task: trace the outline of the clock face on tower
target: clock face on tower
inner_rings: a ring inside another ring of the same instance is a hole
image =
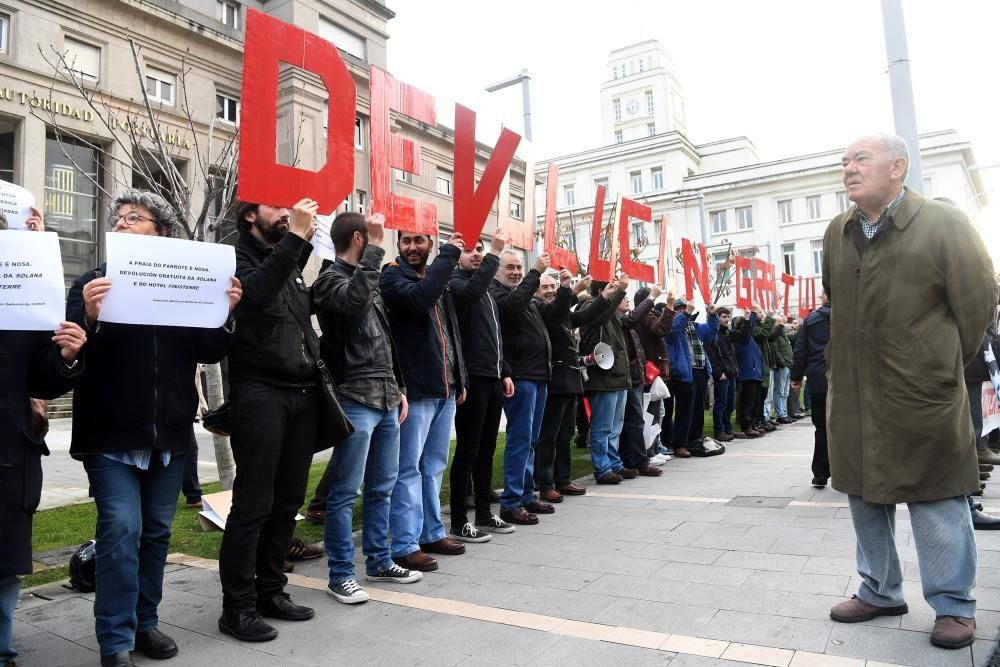
[[[637,100],[632,99],[627,102],[626,107],[627,114],[634,115],[638,112],[639,108],[639,104]]]

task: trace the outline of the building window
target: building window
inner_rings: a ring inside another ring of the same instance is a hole
[[[614,65],[613,68],[613,78],[618,80],[619,76],[619,69],[618,65]]]
[[[783,261],[783,269],[784,273],[794,276],[796,274],[795,269],[795,243],[790,243],[788,244],[782,244],[781,248]]]
[[[623,137],[622,130],[615,130],[614,133],[614,139],[616,144],[620,144],[623,143]]]
[[[663,177],[663,169],[660,167],[653,167],[651,171],[652,188],[655,192],[657,190],[661,190],[664,188]]]
[[[16,131],[16,124],[10,121],[0,120],[0,179],[14,183],[14,150]]]
[[[839,212],[847,211],[852,205],[849,199],[846,191],[840,191],[836,193],[837,208]]]
[[[638,64],[638,70],[640,73],[644,71],[644,61],[641,59],[639,59]]]
[[[741,270],[741,277],[748,280],[754,267],[753,262],[755,256],[755,252],[753,248],[745,248],[737,251],[740,256],[750,260],[749,267]]]
[[[366,60],[366,42],[364,38],[343,28],[327,18],[319,16],[319,37],[331,42],[341,51],[364,61]]]
[[[727,232],[727,219],[725,210],[721,210],[719,211],[714,211],[710,212],[710,218],[713,234],[721,234]]]
[[[354,137],[355,141],[355,149],[364,150],[364,144],[363,123],[361,118],[356,116]]]
[[[51,133],[46,136],[44,203],[46,230],[56,232],[59,236],[66,286],[69,287],[76,278],[97,265],[98,218],[101,210],[99,184],[104,176],[100,172],[100,151],[63,135],[59,140]]]
[[[595,179],[594,183],[595,187],[595,198],[598,185],[599,186],[603,186],[605,189],[605,197],[607,198],[610,193],[609,184],[609,180],[606,176],[601,178]]]
[[[563,186],[563,190],[565,206],[570,207],[575,206],[575,188],[573,184],[568,184]]]
[[[788,224],[792,222],[792,200],[783,200],[777,202],[779,222],[781,224]]]
[[[393,171],[395,180],[407,183],[412,183],[412,176],[410,173],[398,168],[394,168]]]
[[[823,260],[823,240],[813,240],[811,243],[811,252],[813,264],[813,273],[818,276],[822,274]]]
[[[717,276],[721,273],[722,269],[722,265],[726,263],[729,258],[729,254],[725,252],[721,252],[713,254],[713,259],[715,270]]]
[[[0,53],[9,53],[9,35],[10,17],[9,15],[0,13]]]
[[[753,229],[753,224],[752,207],[749,206],[735,208],[735,212],[738,225],[738,230],[743,231]]]
[[[521,220],[523,219],[523,198],[511,195],[510,200],[510,214],[514,219]]]
[[[452,172],[439,168],[436,171],[436,189],[437,193],[448,196],[452,196],[452,188],[453,176]]]
[[[635,171],[631,172],[630,171],[631,191],[634,194],[643,192],[643,186],[642,171]]]
[[[647,126],[647,136],[651,136],[649,137],[655,136],[656,132],[655,125],[655,123],[648,123]]]
[[[220,120],[237,125],[239,121],[239,100],[222,94],[216,94],[216,117]]]
[[[654,97],[652,91],[645,91],[645,95],[647,114],[651,115],[654,114]]]
[[[239,29],[239,21],[240,7],[238,3],[227,0],[217,0],[217,19],[227,26],[233,29]]]
[[[151,102],[160,102],[167,105],[173,105],[175,93],[175,79],[173,75],[147,67],[145,78],[145,89]]]
[[[622,112],[621,99],[615,98],[612,102],[613,106],[613,110],[614,122],[618,123],[622,122]]]
[[[357,213],[364,214],[366,213],[365,207],[366,205],[366,192],[358,189],[355,193],[356,211]]]
[[[98,81],[100,68],[100,48],[96,46],[68,37],[64,37],[64,56],[67,72],[84,81]]]
[[[818,195],[812,196],[806,198],[808,217],[811,220],[816,220],[821,218],[821,197]]]
[[[633,223],[631,234],[631,241],[633,246],[648,245],[648,239],[644,222],[638,221]]]

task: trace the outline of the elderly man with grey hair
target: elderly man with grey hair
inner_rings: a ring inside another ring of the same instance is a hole
[[[978,468],[963,371],[978,350],[998,297],[992,264],[980,236],[959,209],[926,198],[902,185],[909,167],[906,146],[899,137],[872,135],[853,142],[842,155],[843,181],[854,207],[833,219],[824,236],[823,284],[830,301],[830,338],[826,353],[828,370],[827,425],[832,487],[847,494],[857,541],[857,567],[862,582],[854,597],[834,605],[829,615],[836,621],[849,623],[905,614],[901,569],[894,540],[896,504],[907,503],[924,596],[937,615],[929,641],[938,647],[954,649],[971,645],[975,632],[976,541],[966,496],[979,488]]]
[[[102,666],[133,665],[130,653],[133,649],[150,658],[161,659],[177,655],[177,644],[158,629],[157,607],[161,599],[163,570],[190,437],[192,417],[199,401],[192,379],[197,363],[217,363],[227,354],[233,331],[231,322],[217,329],[121,324],[100,321],[101,304],[115,285],[104,275],[104,265],[77,278],[67,296],[67,319],[80,325],[87,331],[87,364],[73,397],[71,456],[84,464],[97,508],[97,548],[94,615]],[[177,217],[166,201],[150,191],[126,190],[111,203],[108,222],[114,232],[169,237]],[[228,292],[231,313],[243,294],[235,276]]]

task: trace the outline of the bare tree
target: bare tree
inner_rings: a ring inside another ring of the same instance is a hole
[[[65,53],[50,45],[47,50],[39,45],[39,51],[55,74],[49,92],[50,102],[56,81],[63,81],[73,88],[114,143],[111,150],[66,126],[55,111],[56,104],[48,104],[48,111],[33,108],[31,113],[49,125],[67,160],[105,196],[113,200],[114,194],[108,191],[98,175],[91,175],[77,164],[68,148],[66,139],[94,150],[103,157],[116,189],[132,187],[127,175],[163,198],[174,211],[181,230],[188,239],[215,242],[225,241],[220,236],[221,224],[235,212],[238,150],[238,128],[219,128],[213,115],[208,128],[207,139],[202,147],[188,100],[186,78],[191,69],[183,57],[178,79],[181,96],[181,110],[185,123],[183,141],[191,144],[194,164],[189,183],[182,175],[170,152],[173,142],[160,130],[157,113],[144,85],[139,46],[129,37],[135,72],[142,91],[142,100],[130,105],[124,112],[112,106],[109,97],[85,85],[82,78],[76,74],[75,62],[69,62]],[[227,437],[213,435],[215,456],[222,488],[231,489],[235,475],[235,465]],[[224,403],[222,374],[219,364],[205,365],[208,406],[213,409]],[[192,209],[192,195],[197,192],[203,196],[197,210]],[[128,157],[124,160],[115,154],[115,146]]]

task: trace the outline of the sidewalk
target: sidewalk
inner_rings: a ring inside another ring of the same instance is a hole
[[[169,665],[253,666],[355,664],[458,665],[671,665],[675,667],[762,664],[783,667],[872,667],[884,663],[924,667],[982,667],[993,649],[1000,620],[1000,534],[979,533],[978,639],[972,647],[952,652],[933,648],[927,640],[934,614],[922,599],[907,513],[897,514],[897,541],[904,566],[910,614],[853,625],[837,624],[828,619],[828,607],[857,589],[853,533],[844,495],[809,487],[812,428],[801,421],[759,441],[735,441],[722,457],[669,461],[661,478],[641,478],[616,486],[596,486],[587,478],[588,495],[557,504],[557,513],[510,535],[494,535],[491,543],[467,545],[467,555],[439,558],[441,568],[414,585],[364,584],[373,600],[350,608],[325,596],[326,563],[322,560],[298,564],[288,587],[295,601],[316,607],[317,619],[306,623],[275,622],[281,636],[267,644],[241,644],[219,634],[216,623],[222,603],[214,561],[171,556],[160,612],[161,628],[179,642],[180,654]],[[51,585],[22,596],[14,629],[19,665],[95,665],[98,660],[93,632],[92,597]],[[1000,506],[995,493],[987,490],[986,506]],[[156,664],[137,655],[138,664]]]

